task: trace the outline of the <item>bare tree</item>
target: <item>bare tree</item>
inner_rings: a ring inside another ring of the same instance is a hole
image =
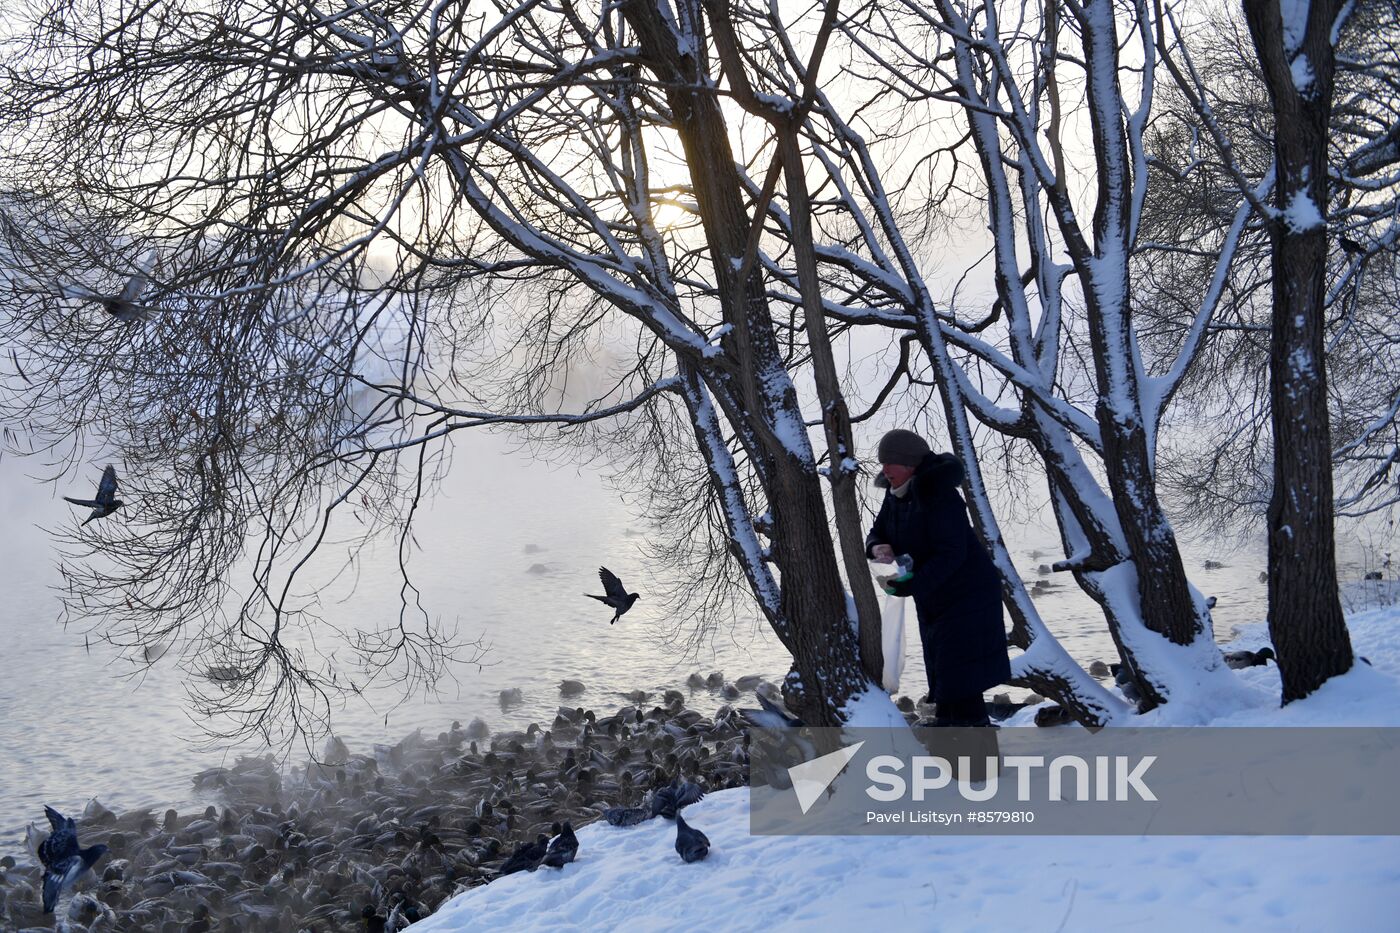
[[[532,3],[488,13],[388,1],[339,10],[228,0],[160,3],[120,16],[57,3],[38,13],[28,34],[11,40],[8,117],[26,130],[6,155],[5,180],[28,204],[11,218],[11,247],[22,269],[5,335],[24,349],[10,403],[32,419],[42,446],[90,435],[117,450],[140,505],[135,522],[84,539],[129,573],[111,576],[100,560],[74,565],[69,608],[106,620],[107,633],[132,649],[181,633],[227,646],[220,700],[243,700],[245,731],[265,731],[280,711],[258,678],[274,667],[285,704],[305,690],[329,691],[333,672],[314,678],[286,632],[310,610],[293,604],[291,584],[346,510],[365,509],[400,541],[405,613],[392,632],[351,636],[364,657],[405,657],[431,678],[450,661],[449,640],[429,625],[407,575],[412,520],[453,431],[483,425],[564,425],[635,467],[656,467],[655,439],[677,440],[679,415],[708,484],[687,513],[719,527],[754,602],[795,659],[790,699],[811,723],[838,723],[849,700],[868,690],[823,498],[823,474],[847,484],[855,461],[846,455],[819,470],[791,374],[806,364],[808,346],[780,342],[764,285],[766,262],[741,270],[751,226],[746,189],[711,75],[700,8],[634,3],[595,14]],[[128,277],[132,251],[160,256],[145,300],[154,319],[126,326],[68,298],[67,278],[98,291]],[[634,343],[606,391],[567,411],[559,390],[573,354],[588,352],[607,330]],[[212,624],[249,532],[263,542],[251,557],[255,592],[223,629]],[[668,199],[691,206],[701,225],[663,229],[654,213]],[[654,182],[655,153],[674,143],[681,152],[671,184]],[[387,361],[365,367],[383,328],[395,331]]]
[[[1213,316],[1251,204],[1236,195],[1235,222],[1220,248],[1207,291],[1194,311],[1192,335],[1157,373],[1147,370],[1139,354],[1130,265],[1138,237],[1147,180],[1145,138],[1152,113],[1157,53],[1154,11],[1141,3],[1122,10],[1109,3],[1014,5],[906,2],[889,9],[870,6],[851,16],[848,31],[863,57],[851,73],[871,76],[868,98],[927,113],[951,103],[962,116],[963,140],[946,147],[959,172],[972,172],[992,236],[988,248],[997,300],[971,321],[921,301],[922,281],[904,288],[916,331],[941,378],[982,425],[1031,446],[1043,465],[1068,556],[1060,563],[1103,608],[1111,633],[1149,708],[1168,699],[1190,702],[1203,677],[1225,689],[1225,675],[1212,642],[1206,601],[1189,584],[1171,526],[1156,494],[1157,426],[1200,349],[1200,332]],[[1011,593],[1018,640],[1037,652],[1023,609]],[[985,534],[991,509],[973,489],[974,511]],[[1090,178],[1091,199],[1070,182],[1076,176]],[[1080,132],[1092,140],[1092,148],[1074,145]],[[903,139],[908,121],[886,137]]]
[[[1003,540],[978,459],[979,439],[1041,463],[1067,555],[1057,564],[1096,600],[1147,706],[1228,687],[1202,596],[1191,587],[1158,491],[1161,419],[1203,351],[1245,233],[1271,187],[1265,178],[1216,196],[1212,251],[1172,352],[1148,367],[1135,297],[1164,11],[1144,3],[968,4],[946,0],[788,10],[750,2],[635,0],[593,11],[534,2],[488,8],[383,0],[332,11],[260,0],[165,0],[121,16],[55,1],[8,43],[3,114],[16,129],[4,159],[18,310],[3,322],[14,356],[8,402],[46,449],[87,435],[112,446],[139,487],[142,522],[185,535],[151,548],[135,527],[112,527],[101,554],[129,567],[125,577],[94,568],[74,584],[74,606],[131,625],[205,629],[252,533],[255,594],[229,622],[224,641],[288,674],[308,667],[287,645],[286,625],[311,623],[288,586],[351,509],[400,540],[405,610],[399,628],[357,643],[371,657],[448,659],[407,581],[412,518],[458,429],[509,424],[543,444],[549,430],[643,482],[645,507],[668,526],[661,548],[697,573],[682,612],[710,616],[740,586],[795,659],[785,690],[811,723],[838,723],[878,672],[878,623],[860,555],[853,430],[836,347],[853,328],[891,330],[905,351],[873,408],[914,377],[938,394],[974,519],[1005,578],[1019,681],[1058,698],[1086,722],[1109,723],[1125,709],[1073,661],[1036,613]],[[963,190],[992,233],[986,244],[995,299],[969,318],[965,301],[938,302],[927,281],[931,235]],[[158,259],[143,297],[152,319],[118,322],[75,295],[119,289],[147,253]],[[181,579],[167,573],[195,535],[214,558]],[[579,357],[596,357],[607,376],[581,394],[569,375]],[[825,456],[812,450],[807,426],[823,427]],[[797,388],[812,377],[816,416]],[[169,583],[180,598],[150,597]]]
[[[1350,669],[1354,661],[1337,589],[1333,523],[1332,454],[1324,344],[1327,268],[1328,140],[1335,68],[1334,39],[1344,3],[1315,0],[1306,7],[1305,22],[1297,22],[1299,10],[1285,20],[1277,0],[1246,1],[1245,13],[1274,108],[1274,211],[1269,214],[1272,247],[1273,297],[1270,361],[1272,433],[1274,440],[1273,486],[1269,510],[1269,627],[1281,670],[1284,703],[1308,695],[1330,677]]]
[[[1391,49],[1400,35],[1392,3],[1308,5],[1285,12],[1275,5],[1245,4],[1249,40],[1232,43],[1244,80],[1236,85],[1254,96],[1241,107],[1231,103],[1202,80],[1214,63],[1200,60],[1183,25],[1173,22],[1178,48],[1168,61],[1178,86],[1210,131],[1223,173],[1241,187],[1265,171],[1278,177],[1270,204],[1259,206],[1270,250],[1238,292],[1242,326],[1222,344],[1268,355],[1269,391],[1252,390],[1257,402],[1234,430],[1228,450],[1249,452],[1243,461],[1261,464],[1233,496],[1240,509],[1267,498],[1270,547],[1270,624],[1284,677],[1283,702],[1303,696],[1353,663],[1336,588],[1333,517],[1362,514],[1394,504],[1389,475],[1400,449],[1397,445],[1393,279],[1393,217],[1397,178],[1359,176],[1382,166],[1371,157],[1383,148],[1399,95]],[[1272,296],[1267,313],[1250,315],[1256,294]],[[1334,474],[1345,491],[1334,503]]]
[[[1329,128],[1329,231],[1324,342],[1336,517],[1357,517],[1394,507],[1400,488],[1393,480],[1393,467],[1400,455],[1400,426],[1396,423],[1397,369],[1395,274],[1396,237],[1390,222],[1400,190],[1395,174],[1351,175],[1348,166],[1383,140],[1400,100],[1392,49],[1400,38],[1400,21],[1393,3],[1360,3],[1338,31],[1335,101]],[[1148,354],[1174,353],[1190,323],[1184,311],[1207,279],[1212,246],[1229,226],[1228,204],[1240,178],[1262,179],[1273,165],[1272,105],[1244,18],[1222,11],[1206,20],[1178,25],[1180,48],[1166,60],[1191,93],[1168,88],[1170,120],[1158,123],[1145,231],[1150,247],[1138,256],[1137,276],[1143,284],[1142,314],[1155,320],[1144,345]],[[1220,312],[1207,329],[1203,349],[1182,393],[1194,406],[1181,412],[1165,479],[1183,514],[1225,533],[1250,528],[1264,519],[1272,486],[1273,451],[1268,387],[1272,264],[1267,222],[1257,216],[1245,233]],[[1222,159],[1196,120],[1200,107],[1229,142],[1228,158]]]

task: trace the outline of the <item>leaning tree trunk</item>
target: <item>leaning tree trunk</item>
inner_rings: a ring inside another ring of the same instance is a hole
[[[866,674],[876,684],[882,683],[884,665],[881,612],[868,568],[853,466],[856,451],[850,414],[843,396],[828,333],[821,296],[811,222],[811,203],[796,132],[791,126],[781,129],[779,143],[785,173],[794,251],[814,375],[828,449],[828,465],[832,499],[842,556],[858,619],[860,658]]]
[[[1098,171],[1099,192],[1093,219],[1094,248],[1078,237],[1070,238],[1069,249],[1084,280],[1088,327],[1099,399],[1096,414],[1103,446],[1105,472],[1124,541],[1137,571],[1139,607],[1146,627],[1180,645],[1192,644],[1207,622],[1199,617],[1172,527],[1157,497],[1153,452],[1141,395],[1144,378],[1132,328],[1129,259],[1133,234],[1133,174],[1119,81],[1118,37],[1111,0],[1094,0],[1084,6],[1083,46],[1093,78],[1085,84]]]
[[[1092,242],[1082,230],[1063,178],[1043,189],[1084,289],[1098,405],[1096,415],[1110,496],[1096,503],[1085,502],[1085,491],[1097,488],[1097,479],[1071,476],[1080,458],[1067,431],[1033,403],[1021,422],[1023,433],[1045,462],[1051,489],[1069,514],[1056,513],[1062,519],[1074,517],[1089,539],[1087,552],[1076,553],[1056,568],[1074,571],[1078,584],[1104,609],[1111,633],[1149,708],[1167,698],[1143,673],[1122,633],[1130,611],[1146,629],[1179,644],[1191,644],[1203,627],[1172,530],[1156,495],[1151,443],[1140,394],[1143,374],[1133,342],[1127,266],[1131,236],[1133,177],[1123,121],[1114,12],[1109,0],[1091,0],[1082,5],[1084,56],[1091,77],[1086,83],[1098,179]],[[994,91],[984,100],[972,47],[974,32],[954,0],[938,0],[941,15],[953,34],[958,86],[969,103],[966,115],[988,185],[989,218],[997,235],[997,296],[1007,307],[1015,360],[1032,373],[1041,368],[1026,309],[1021,275],[1013,248],[1020,221],[1004,174],[1011,159],[1002,136],[1004,126],[990,114],[1001,106]],[[1137,586],[1132,607],[1104,590],[1091,575],[1126,561],[1132,563]],[[1023,126],[1023,146],[1034,145],[1035,130]],[[1051,251],[1044,249],[1041,261],[1051,262]],[[1043,391],[1053,393],[1053,379],[1048,379]]]
[[[716,277],[716,285],[728,330],[721,341],[720,370],[707,379],[730,420],[742,419],[750,428],[747,453],[756,460],[772,520],[770,558],[781,574],[780,612],[785,624],[785,643],[794,656],[795,677],[789,675],[785,691],[807,723],[820,726],[841,725],[841,708],[870,684],[860,665],[856,635],[851,626],[818,473],[793,385],[782,360],[759,269],[738,280],[750,226],[725,120],[702,59],[704,43],[689,40],[683,52],[674,27],[661,16],[653,0],[627,0],[622,11],[637,37],[647,65],[663,83],[685,157]],[[689,33],[700,36],[697,11],[685,10]],[[741,399],[724,390],[735,384]]]
[[[856,487],[854,434],[831,345],[822,296],[812,224],[812,207],[798,130],[815,97],[828,40],[839,14],[839,0],[828,0],[803,76],[799,99],[781,108],[755,94],[747,74],[744,57],[733,26],[729,0],[703,0],[720,62],[735,101],[752,114],[768,121],[774,128],[777,151],[753,213],[740,274],[754,267],[761,228],[781,170],[786,175],[791,241],[816,392],[821,407],[832,502],[839,544],[856,613],[861,661],[867,676],[876,684],[882,683],[884,666],[881,611],[867,565],[861,514]]]
[[[1349,670],[1354,658],[1339,599],[1335,563],[1331,453],[1324,343],[1326,258],[1327,146],[1335,64],[1331,35],[1342,0],[1311,0],[1305,23],[1284,22],[1278,0],[1244,0],[1246,18],[1273,105],[1276,180],[1273,197],[1275,210],[1270,226],[1273,290],[1270,359],[1271,422],[1274,442],[1273,485],[1268,512],[1269,546],[1268,566],[1269,628],[1282,678],[1283,703],[1306,696],[1330,677]]]

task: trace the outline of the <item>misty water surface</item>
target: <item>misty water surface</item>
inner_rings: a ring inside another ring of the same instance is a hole
[[[750,612],[735,630],[716,633],[699,648],[665,637],[665,600],[646,597],[643,569],[667,581],[668,567],[646,566],[639,548],[649,530],[595,472],[548,466],[512,449],[506,438],[475,433],[458,443],[453,469],[440,496],[421,515],[414,569],[428,610],[488,647],[482,665],[461,665],[437,695],[396,705],[390,692],[355,699],[336,713],[335,730],[356,751],[397,740],[418,726],[433,734],[478,715],[496,728],[550,719],[561,702],[610,710],[623,704],[626,691],[682,689],[688,673],[721,670],[728,680],[755,673],[777,681],[789,666],[782,648]],[[94,794],[114,808],[193,804],[190,776],[202,768],[231,761],[237,752],[202,752],[200,725],[191,720],[174,653],[138,679],[102,645],[85,649],[83,633],[56,625],[54,550],[38,522],[52,527],[70,518],[52,489],[25,477],[41,465],[6,457],[0,465],[0,500],[6,519],[0,547],[0,581],[8,598],[0,623],[0,709],[0,830],[9,837],[48,803],[76,811]],[[1265,588],[1258,578],[1265,561],[1261,548],[1228,551],[1187,545],[1194,583],[1217,598],[1216,636],[1226,638],[1234,624],[1263,617]],[[1115,658],[1099,613],[1069,580],[1055,574],[1055,587],[1035,598],[1045,618],[1072,654],[1083,661]],[[398,610],[393,546],[387,543],[366,555],[355,597],[323,608],[344,623],[359,613],[389,617]],[[1044,579],[1036,568],[1055,559],[1057,538],[1047,526],[1031,523],[1006,528],[1026,580]],[[617,625],[608,625],[609,610],[581,594],[600,591],[595,571],[604,563],[645,595]],[[925,683],[915,624],[910,618],[902,692],[921,695]],[[577,699],[561,701],[557,686],[563,678],[581,679],[588,689]],[[704,690],[692,694],[692,704],[708,712],[723,701]],[[523,703],[502,710],[499,692],[520,687]],[[1226,566],[1204,570],[1207,556]]]

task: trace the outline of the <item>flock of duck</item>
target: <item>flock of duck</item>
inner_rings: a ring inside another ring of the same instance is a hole
[[[602,819],[620,828],[657,818],[675,821],[677,856],[688,863],[706,858],[711,841],[679,812],[711,791],[747,783],[748,755],[742,712],[726,704],[710,717],[688,707],[682,693],[670,689],[650,710],[640,701],[603,716],[589,709],[560,707],[552,723],[493,735],[481,719],[429,737],[420,729],[393,746],[375,746],[372,754],[352,754],[341,739],[330,737],[318,760],[283,773],[271,757],[242,757],[231,767],[206,770],[194,777],[195,791],[221,801],[195,813],[136,811],[118,814],[92,799],[75,821],[48,807],[49,833],[31,825],[26,839],[34,865],[7,855],[0,859],[0,928],[147,931],[394,931],[404,928],[462,890],[514,872],[564,867],[579,852],[574,828]],[[765,681],[757,687],[768,697],[777,691]]]
[[[620,828],[659,818],[675,822],[677,855],[688,864],[706,858],[712,844],[703,831],[688,824],[681,811],[714,790],[743,785],[750,779],[746,726],[801,725],[784,712],[778,688],[756,676],[727,681],[720,673],[689,676],[687,686],[731,700],[751,690],[764,709],[746,711],[722,704],[712,717],[688,707],[683,693],[668,689],[648,711],[651,693],[627,693],[628,704],[605,716],[581,707],[560,706],[551,724],[494,734],[481,718],[430,737],[418,730],[392,746],[375,745],[372,754],[353,754],[340,738],[329,738],[318,760],[283,773],[272,757],[242,757],[231,767],[206,770],[194,776],[195,792],[221,799],[199,812],[156,815],[145,809],[118,814],[92,799],[76,821],[46,806],[49,833],[30,825],[26,840],[34,865],[0,856],[0,929],[64,929],[97,931],[260,931],[401,930],[467,888],[516,872],[565,867],[580,850],[575,828],[601,819]],[[988,702],[988,713],[997,721],[1043,699],[1033,694],[1017,704],[1001,693]],[[1045,727],[1070,721],[1059,706],[1037,709],[1036,723]],[[911,723],[930,710],[906,695],[896,703]],[[585,688],[578,681],[563,681],[560,696],[573,697]],[[502,691],[502,709],[521,700],[518,690]]]

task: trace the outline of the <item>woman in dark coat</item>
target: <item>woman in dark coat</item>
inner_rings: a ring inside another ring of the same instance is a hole
[[[888,490],[866,544],[867,557],[886,562],[906,553],[913,559],[913,579],[893,584],[895,595],[914,597],[931,699],[937,705],[934,725],[972,726],[989,724],[982,692],[1010,678],[999,573],[972,528],[958,488],[965,474],[962,465],[950,454],[935,454],[921,437],[907,430],[894,430],[882,437],[877,453],[883,470],[875,483]]]

